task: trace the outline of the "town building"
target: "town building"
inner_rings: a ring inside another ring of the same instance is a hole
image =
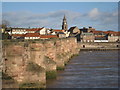
[[[108,41],[111,42],[120,42],[120,32],[109,32],[108,37]]]
[[[95,35],[95,39],[94,42],[108,42],[108,34],[104,32],[106,31],[99,31],[95,30],[91,32]]]
[[[40,39],[47,39],[56,38],[60,38],[56,35],[40,35]]]
[[[78,27],[76,26],[72,27],[67,31],[70,32],[70,36],[77,36],[75,35],[80,34],[80,31]]]
[[[95,28],[89,27],[90,28],[82,27],[84,28],[80,29],[80,32],[91,33],[95,31]]]
[[[78,27],[77,26],[73,26],[75,27],[71,27],[68,31],[69,33],[69,37],[76,37],[78,42],[79,40],[80,42],[80,31]]]
[[[56,35],[41,35],[38,33],[27,33],[25,34],[14,34],[12,35],[12,39],[23,39],[27,40],[32,39],[30,40],[39,39],[45,39],[56,38],[60,38]]]
[[[87,33],[88,32],[88,28],[84,27],[81,29],[80,30],[81,34],[83,32]]]
[[[108,42],[120,42],[120,36],[108,36]]]
[[[39,33],[41,35],[48,35],[50,32],[51,31],[47,29],[43,27],[44,28],[39,28],[39,30],[38,30],[34,33]]]
[[[27,33],[24,35],[24,39],[40,39],[40,34],[38,33]]]
[[[59,38],[66,38],[66,34],[63,32],[59,32],[58,35]]]
[[[95,28],[89,27],[88,29],[88,33],[96,31]]]
[[[120,41],[120,32],[108,31],[99,31],[94,29],[96,28],[91,27],[85,28],[87,27],[82,27],[84,28],[80,29],[76,26],[70,27],[69,31],[68,29],[67,20],[65,15],[64,15],[62,23],[62,29],[52,29],[43,27],[41,28],[13,28],[1,29],[1,32],[5,34],[2,34],[2,36],[6,36],[6,35],[11,38],[12,36],[12,39],[43,39],[56,38],[60,38],[75,37],[77,38],[77,41],[86,42],[109,42],[107,41],[112,42],[116,42]],[[9,34],[10,36],[7,35]]]
[[[0,28],[1,33],[5,33],[5,28]]]
[[[104,37],[109,33],[107,33],[104,31],[94,31],[92,32],[95,36],[96,37]]]
[[[66,31],[64,33],[66,37],[66,38],[70,36],[70,32]]]
[[[95,38],[94,34],[92,33],[88,33],[82,32],[80,36],[80,41],[83,42],[94,42]]]
[[[56,32],[54,33],[57,34],[60,32],[64,32],[65,30],[56,29],[52,29],[52,32]]]
[[[56,35],[60,38],[65,38],[69,37],[70,32],[63,30],[56,29],[52,29],[52,34],[51,32],[52,35]],[[53,34],[53,33],[54,33],[55,34]]]
[[[12,34],[11,37],[11,39],[24,39],[25,34]]]
[[[13,34],[26,34],[27,33],[26,28],[11,28],[10,34],[12,35]]]
[[[35,33],[40,30],[42,29],[40,28],[29,28],[31,29],[26,29],[26,33],[24,34],[29,33]]]
[[[120,39],[120,32],[110,31],[93,31],[94,36],[95,34],[95,38],[94,42],[118,42]]]

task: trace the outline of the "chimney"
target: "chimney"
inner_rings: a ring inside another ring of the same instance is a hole
[[[92,28],[90,25],[89,28]]]

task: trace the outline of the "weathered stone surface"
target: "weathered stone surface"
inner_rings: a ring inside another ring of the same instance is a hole
[[[24,47],[20,45],[9,45],[11,46],[7,46],[5,49],[6,53],[6,56],[22,56],[24,52]]]
[[[108,42],[104,43],[106,42],[99,42],[97,43],[78,43],[78,45],[80,48],[84,48],[83,47],[84,44],[85,48],[102,48],[100,47],[105,48],[116,48],[118,44],[119,46],[119,43],[118,42],[114,43]]]
[[[56,77],[56,70],[59,69],[64,69],[65,64],[69,61],[72,56],[79,53],[79,49],[77,42],[75,38],[69,38],[65,39],[62,39],[46,41],[44,43],[42,42],[38,42],[30,43],[26,45],[26,42],[22,42],[22,45],[8,45],[8,46],[3,49],[5,49],[4,54],[4,63],[5,63],[3,72],[11,76],[15,80],[17,81],[21,88],[22,87],[29,87],[30,89],[30,85],[34,87],[35,87],[35,85],[40,88],[41,87],[45,87],[46,79],[52,78]]]

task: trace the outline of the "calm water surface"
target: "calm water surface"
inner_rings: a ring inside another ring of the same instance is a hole
[[[80,51],[80,52],[79,56],[72,58],[66,67],[64,71],[58,72],[57,79],[55,80],[51,80],[47,81],[47,88],[117,88],[118,86],[118,51]]]

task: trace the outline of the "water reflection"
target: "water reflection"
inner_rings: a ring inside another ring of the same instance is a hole
[[[47,82],[47,87],[50,88],[112,88],[110,87],[114,88],[118,87],[118,51],[81,51],[79,56],[73,58],[66,67],[65,70],[58,73],[57,78],[56,80],[51,80]]]

